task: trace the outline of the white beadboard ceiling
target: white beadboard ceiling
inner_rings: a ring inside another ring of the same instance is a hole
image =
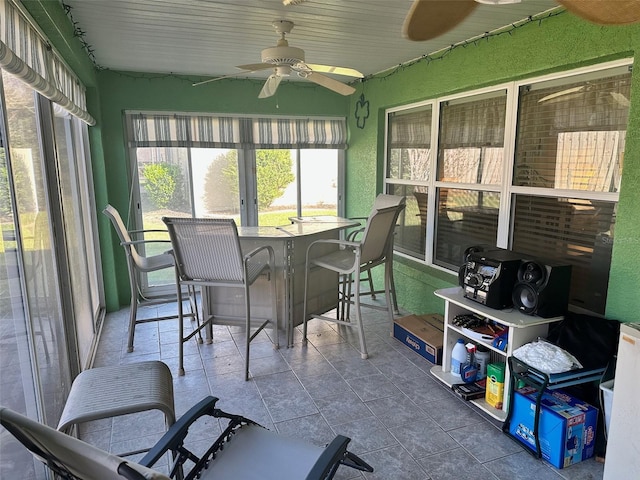
[[[275,20],[284,19],[295,22],[293,30],[287,37],[290,45],[304,49],[307,63],[341,66],[355,68],[367,76],[378,73],[502,27],[507,26],[557,7],[555,0],[523,0],[519,3],[504,5],[481,5],[458,27],[438,38],[424,42],[413,42],[403,38],[402,28],[411,0],[308,0],[297,5],[284,6],[281,0],[61,0],[71,8],[70,14],[85,43],[92,48],[97,66],[114,70],[192,75],[217,76],[242,73],[234,66],[261,62],[261,49],[276,45],[278,37],[271,23]],[[269,75],[269,71],[238,75],[252,78]],[[335,77],[349,82],[348,77]]]

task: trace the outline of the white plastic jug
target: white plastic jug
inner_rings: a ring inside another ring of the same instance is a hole
[[[451,352],[451,363],[450,370],[452,374],[460,376],[461,372],[461,366],[466,360],[467,355],[467,351],[463,339],[458,339],[458,340]]]
[[[478,365],[478,371],[477,375],[476,380],[480,380],[486,377],[486,368],[488,363],[490,363],[490,352],[486,349],[481,350],[478,348],[475,355],[475,358]]]

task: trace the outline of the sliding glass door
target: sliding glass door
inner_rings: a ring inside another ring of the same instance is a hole
[[[102,314],[100,276],[95,247],[93,194],[90,169],[85,154],[86,126],[75,118],[53,108],[51,103],[17,78],[2,70],[0,87],[0,289],[0,404],[54,427],[58,422],[74,375],[81,369],[89,366],[96,339],[97,323]],[[43,466],[8,435],[0,435],[0,478],[45,479]]]
[[[128,229],[163,230],[162,216],[183,216],[204,217],[221,216],[234,218],[238,225],[276,226],[290,223],[289,217],[304,215],[338,215],[341,186],[341,173],[342,151],[335,149],[272,149],[250,150],[217,148],[141,147],[132,150],[134,187],[130,196],[131,216],[121,212]],[[144,295],[157,295],[168,292],[168,286],[174,283],[173,273],[168,270],[150,273],[143,279]],[[168,239],[165,233],[152,232],[145,238]],[[147,255],[160,253],[163,249],[162,245],[156,245],[156,250],[146,250]]]
[[[60,193],[67,257],[73,315],[78,345],[78,354],[81,365],[85,368],[89,367],[100,308],[100,291],[99,280],[101,276],[94,256],[86,253],[95,251],[91,227],[94,216],[92,206],[91,191],[87,187],[90,183],[90,171],[83,154],[81,131],[71,115],[61,109],[55,108],[53,123],[57,156]]]

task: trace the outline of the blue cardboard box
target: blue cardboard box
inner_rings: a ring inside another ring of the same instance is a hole
[[[444,321],[442,315],[436,314],[427,314],[423,315],[411,315],[395,319],[393,328],[394,332],[394,337],[425,358],[433,364],[442,364],[442,349],[443,343]]]
[[[591,457],[594,453],[598,410],[592,406],[560,390],[545,390],[542,395],[539,425],[539,438],[542,457],[555,467],[561,469]],[[512,416],[509,426],[509,433],[533,451],[536,450],[533,432],[534,428],[535,406],[537,391],[530,387],[524,387],[515,391]]]

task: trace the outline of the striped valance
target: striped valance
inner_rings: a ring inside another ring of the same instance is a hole
[[[129,137],[129,146],[134,147],[180,147],[203,148],[251,148],[270,149],[293,148],[323,148],[342,149],[346,148],[346,123],[345,119],[266,117],[243,117],[208,114],[173,114],[126,112],[126,121]]]
[[[95,121],[86,110],[85,89],[79,80],[36,29],[25,13],[18,8],[9,0],[0,0],[0,68],[18,77],[41,94],[90,125],[94,125]]]

